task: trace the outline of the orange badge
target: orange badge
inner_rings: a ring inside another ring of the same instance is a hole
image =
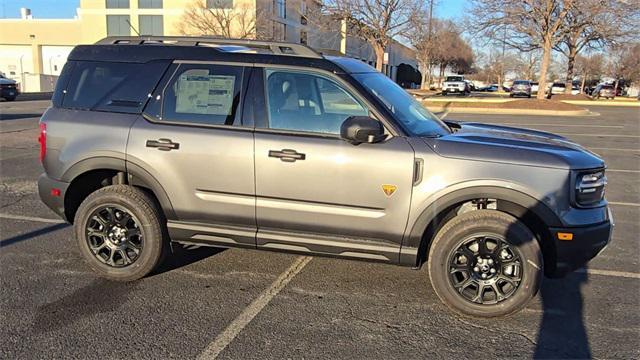
[[[398,186],[385,184],[381,186],[383,191],[387,196],[391,196],[396,191],[397,187]]]

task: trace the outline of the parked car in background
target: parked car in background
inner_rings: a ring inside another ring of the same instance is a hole
[[[552,83],[548,91],[549,96],[552,95],[564,94],[565,92],[566,87],[564,83],[555,82],[553,83]]]
[[[464,80],[466,83],[469,90],[470,91],[476,91],[476,90],[475,86],[473,82],[469,80]]]
[[[531,97],[531,87],[532,89],[531,82],[528,80],[516,80],[515,82],[514,80],[511,90],[510,97],[521,96]]]
[[[449,94],[457,94],[466,95],[470,93],[470,90],[468,84],[463,76],[448,76],[445,80],[442,90],[442,95],[445,96]]]
[[[596,86],[591,95],[593,97],[597,99],[603,97],[607,99],[611,99],[615,98],[616,94],[613,85],[605,84],[600,84]]]
[[[538,82],[531,82],[531,93],[533,94],[537,94],[539,86]]]
[[[496,84],[490,84],[492,85],[485,86],[478,89],[478,91],[487,92],[493,92],[498,91],[498,85]]]
[[[17,84],[15,80],[7,78],[4,75],[0,74],[0,98],[4,98],[7,101],[14,101],[19,94],[19,89]]]

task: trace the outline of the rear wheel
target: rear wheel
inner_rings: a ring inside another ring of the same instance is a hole
[[[102,188],[89,195],[79,207],[74,220],[74,228],[80,252],[90,267],[103,278],[119,281],[132,281],[142,278],[158,266],[167,247],[167,239],[161,214],[150,197],[142,191],[128,185],[115,185]]]
[[[482,317],[492,317],[508,315],[522,309],[538,292],[542,276],[543,264],[540,247],[535,237],[526,226],[508,214],[493,210],[478,210],[461,214],[450,221],[439,231],[431,246],[428,260],[429,274],[433,288],[441,300],[454,311],[467,315]]]

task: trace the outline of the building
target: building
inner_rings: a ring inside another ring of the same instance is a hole
[[[349,35],[341,25],[337,25],[336,30],[318,30],[309,19],[319,7],[317,0],[81,0],[74,19],[42,19],[32,16],[30,9],[22,9],[20,19],[0,19],[0,72],[19,82],[23,92],[51,91],[70,52],[75,45],[93,43],[107,36],[157,35],[162,36],[211,33],[215,30],[200,28],[185,20],[188,15],[197,16],[202,13],[215,14],[213,23],[230,25],[219,26],[214,32],[225,36],[258,38],[300,43],[304,43],[324,53],[339,54],[354,57],[373,64],[375,57],[367,44]],[[398,66],[403,63],[416,67],[412,50],[395,42],[390,48],[384,72],[395,80]]]

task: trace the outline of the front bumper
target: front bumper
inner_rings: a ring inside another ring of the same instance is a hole
[[[583,266],[605,249],[611,240],[614,224],[610,209],[608,209],[608,220],[600,224],[583,227],[561,228],[550,228],[550,231],[555,240],[557,257],[555,269],[550,276],[555,277],[561,277]],[[558,233],[569,233],[573,234],[573,240],[559,240]]]
[[[0,91],[0,97],[5,98],[15,98],[19,93],[17,89],[15,88],[1,88]]]
[[[64,202],[66,191],[70,184],[68,183],[49,178],[46,174],[42,174],[38,180],[38,190],[41,201],[66,221],[70,221],[66,217],[65,213]],[[54,191],[55,188],[58,191]]]

